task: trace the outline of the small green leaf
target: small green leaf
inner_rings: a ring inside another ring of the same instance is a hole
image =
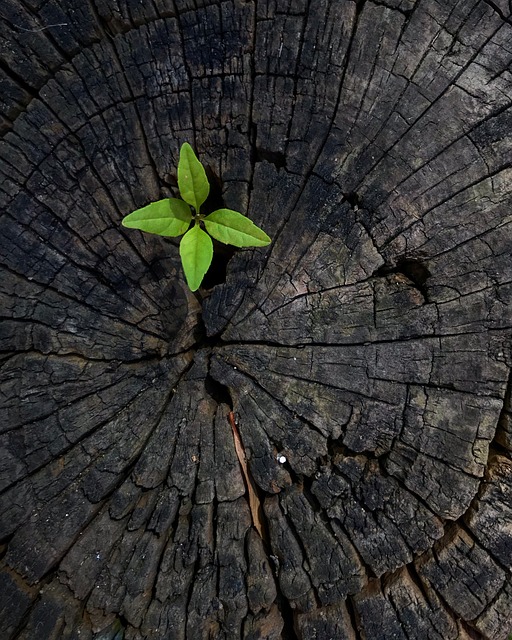
[[[152,203],[129,214],[123,218],[122,223],[124,227],[138,229],[147,232],[164,236],[174,237],[185,233],[189,227],[192,220],[192,216],[190,208],[186,203],[179,199],[171,198],[167,198]]]
[[[192,148],[187,142],[181,146],[178,167],[178,184],[181,196],[185,202],[193,206],[197,214],[209,194],[210,186],[204,168],[196,156]]]
[[[197,223],[183,237],[180,243],[180,253],[182,264],[188,285],[191,291],[196,291],[199,287],[207,270],[211,263],[213,255],[213,244],[211,239],[206,232],[202,230]]]
[[[204,218],[204,223],[207,231],[216,239],[226,244],[230,244],[239,247],[265,246],[269,244],[271,240],[266,233],[254,224],[250,219],[235,211],[227,209],[219,209]]]

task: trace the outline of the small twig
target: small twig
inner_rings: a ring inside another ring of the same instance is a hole
[[[248,493],[251,516],[254,526],[261,538],[265,540],[263,522],[261,514],[262,510],[261,503],[257,494],[256,485],[248,469],[245,453],[236,422],[234,413],[231,410],[228,415],[228,419],[232,429],[235,448],[243,474]]]
[[[23,27],[16,25],[12,25],[17,29],[26,32],[33,33],[37,33],[45,30],[50,28],[57,27],[68,26],[68,23],[57,23],[55,24],[47,25],[47,26],[35,29],[27,29]]]

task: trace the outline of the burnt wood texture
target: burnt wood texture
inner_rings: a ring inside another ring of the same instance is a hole
[[[506,639],[512,630],[512,415],[510,382],[512,309],[512,19],[510,2],[471,0],[1,0],[0,9],[1,402],[0,465],[0,637],[4,640],[405,640]],[[210,204],[242,211],[274,239],[270,247],[218,255],[203,288],[194,295],[185,288],[176,241],[121,228],[121,217],[151,201],[177,194],[176,173],[179,147],[186,140],[195,148],[213,184]],[[243,473],[234,443],[235,418],[250,476]]]

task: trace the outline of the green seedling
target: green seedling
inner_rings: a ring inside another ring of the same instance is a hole
[[[191,291],[197,291],[212,261],[213,255],[213,243],[211,237],[225,244],[230,244],[237,247],[258,247],[268,245],[271,241],[267,234],[241,213],[228,209],[219,209],[208,215],[201,214],[200,209],[208,196],[210,187],[204,168],[187,142],[181,146],[178,167],[178,186],[182,199],[168,198],[154,202],[127,215],[122,221],[123,226],[167,237],[176,237],[184,234],[180,242],[180,256],[187,283]]]

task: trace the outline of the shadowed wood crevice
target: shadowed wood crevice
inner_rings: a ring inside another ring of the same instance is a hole
[[[512,629],[512,451],[510,426],[512,299],[512,143],[511,19],[508,2],[410,0],[362,1],[175,0],[135,1],[5,0],[0,11],[0,307],[0,384],[3,421],[0,430],[0,624],[6,640],[241,640],[375,639],[506,640]],[[177,241],[122,228],[122,216],[154,200],[178,195],[176,175],[179,148],[186,140],[195,147],[213,187],[208,207],[241,210],[273,238],[269,248],[220,251],[201,290],[191,294],[183,279]]]

